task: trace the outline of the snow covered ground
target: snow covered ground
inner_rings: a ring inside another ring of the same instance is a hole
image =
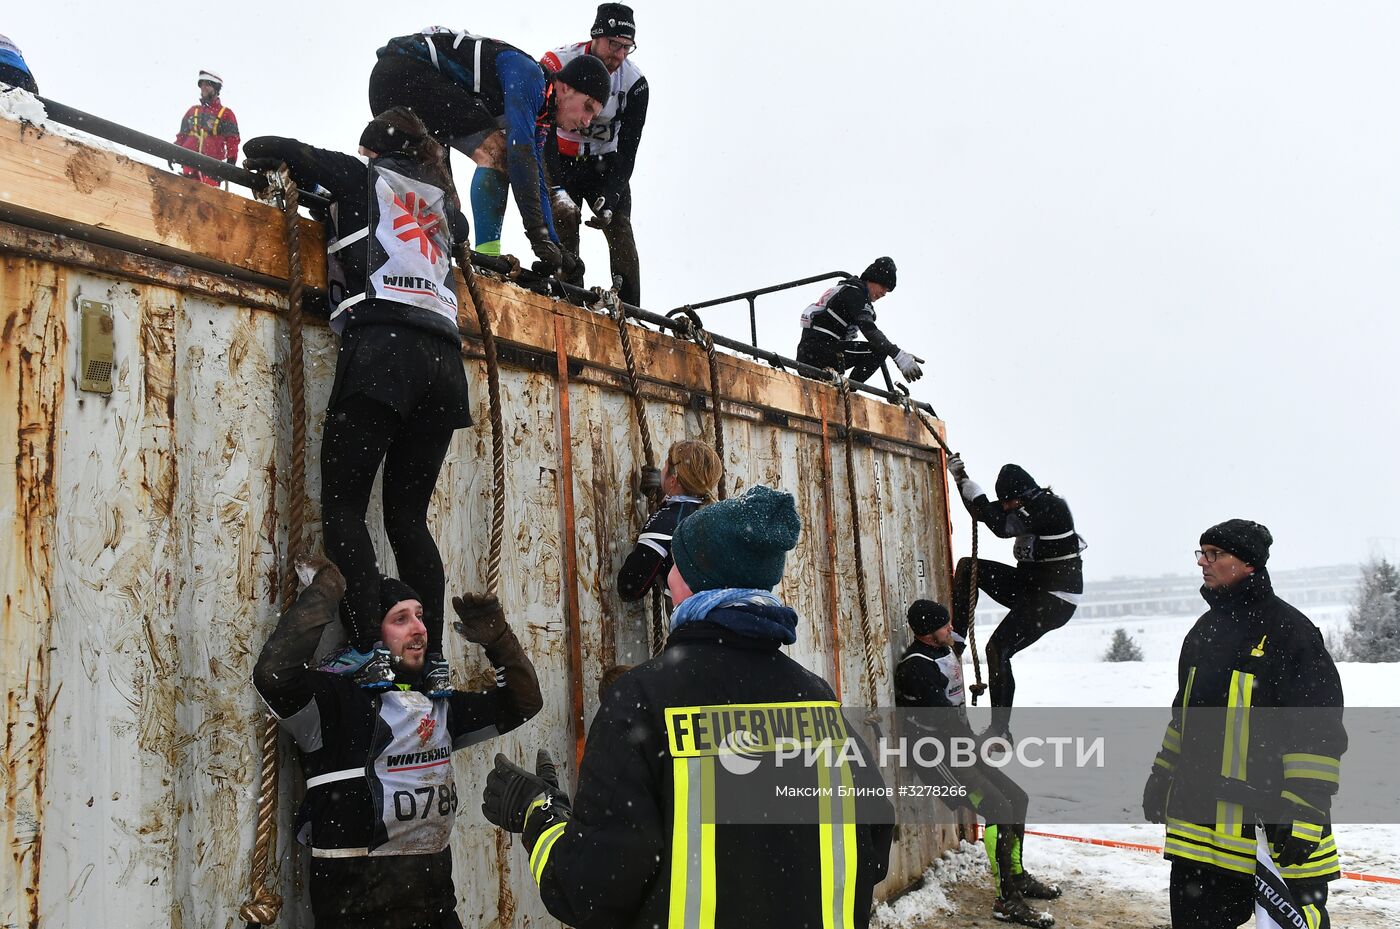
[[[1176,659],[1183,636],[1195,620],[1195,616],[1176,617],[1075,619],[1015,659],[1018,707],[1089,706],[1155,707],[1168,705],[1175,694]],[[1028,837],[1026,866],[1042,877],[1063,883],[1067,887],[1115,889],[1124,894],[1145,895],[1165,920],[1169,864],[1155,853],[1095,846],[1057,839]],[[932,917],[957,911],[957,885],[970,881],[984,885],[990,881],[982,851],[967,846],[927,870],[923,887],[878,910],[874,924],[885,929],[913,929],[942,922]],[[1332,883],[1330,909],[1334,926],[1400,925],[1400,885],[1343,880]],[[1345,870],[1400,878],[1400,825],[1359,826],[1342,824],[1335,829]],[[1395,706],[1400,695],[1400,664],[1339,664],[1348,706]],[[1032,796],[1029,830],[1156,846],[1162,845],[1163,829],[1156,825],[1063,826],[1034,820],[1037,798]],[[1108,663],[1100,660],[1116,628],[1123,627],[1143,649],[1144,662]],[[1345,625],[1346,606],[1311,610],[1309,614],[1331,641]],[[1061,926],[1080,924],[1074,917],[1072,897],[1048,904]],[[983,643],[994,627],[978,628]]]

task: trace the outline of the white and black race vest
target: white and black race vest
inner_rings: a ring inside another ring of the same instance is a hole
[[[839,341],[850,341],[856,339],[860,331],[856,320],[847,320],[828,306],[831,299],[848,283],[844,281],[825,291],[819,299],[804,310],[801,317],[801,324],[804,329],[809,329]],[[867,307],[873,320],[874,314],[873,307]]]
[[[323,848],[315,846],[315,836],[305,829],[299,838],[312,846],[313,857],[351,857],[435,854],[448,846],[458,804],[452,761],[452,742],[448,729],[448,700],[432,700],[420,692],[390,690],[381,697],[374,741],[377,746],[387,733],[388,743],[365,767],[327,773],[307,780],[307,790],[342,781],[365,778],[379,822],[365,822],[367,842],[363,847]]]
[[[371,298],[409,305],[443,317],[456,329],[458,306],[451,275],[452,239],[448,224],[446,192],[418,175],[417,165],[407,159],[391,156],[371,160],[367,226],[328,243],[328,262],[334,266],[347,249],[360,250],[353,260],[363,261],[365,288],[361,293],[343,296],[330,316],[332,328],[342,333],[356,304]],[[330,278],[344,280],[344,273],[333,267],[327,270]]]
[[[557,132],[559,153],[564,156],[588,156],[612,153],[618,149],[618,135],[624,119],[628,95],[638,83],[644,79],[642,72],[628,59],[624,59],[622,65],[610,75],[611,86],[608,102],[586,128],[576,132],[560,128]],[[546,67],[554,71],[560,70],[572,60],[585,54],[590,43],[586,41],[557,48],[545,55]]]

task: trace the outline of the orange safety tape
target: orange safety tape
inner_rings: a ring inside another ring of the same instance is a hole
[[[1099,846],[1135,850],[1159,854],[1163,853],[1163,848],[1158,846],[1068,835],[1056,834],[1027,830],[1026,834]],[[1342,877],[1350,880],[1388,884],[1400,885],[1400,878],[1349,871],[1341,871]]]

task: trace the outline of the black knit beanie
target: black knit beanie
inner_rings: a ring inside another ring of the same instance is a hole
[[[590,96],[601,104],[606,105],[611,93],[611,78],[605,65],[600,58],[590,55],[581,55],[572,60],[554,75],[554,79]]]
[[[408,585],[399,579],[381,575],[380,584],[380,601],[381,615],[386,615],[395,605],[405,600],[416,600],[421,602],[421,597]]]
[[[593,26],[590,32],[591,37],[609,36],[635,40],[635,20],[632,8],[622,3],[604,3],[599,5]]]
[[[400,151],[410,144],[419,140],[421,137],[412,135],[382,119],[376,118],[368,123],[359,140],[360,145],[380,156]]]
[[[861,276],[864,281],[881,285],[891,291],[895,289],[896,283],[896,267],[892,258],[886,256],[878,258],[868,266]]]
[[[914,600],[907,611],[907,621],[912,632],[917,636],[929,635],[951,622],[951,617],[947,608],[942,604],[935,601],[924,599]]]
[[[1246,563],[1256,568],[1262,568],[1266,565],[1273,540],[1271,533],[1264,525],[1250,520],[1237,518],[1224,521],[1207,529],[1200,537],[1200,545],[1210,544],[1239,558]]]

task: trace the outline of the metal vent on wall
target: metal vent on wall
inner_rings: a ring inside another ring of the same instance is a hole
[[[80,348],[80,371],[79,386],[81,390],[109,394],[113,391],[112,376],[114,357],[114,319],[111,305],[79,297],[81,343]]]

